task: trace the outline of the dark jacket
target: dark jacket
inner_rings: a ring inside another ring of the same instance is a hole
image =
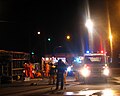
[[[58,73],[64,73],[67,68],[66,64],[61,60],[59,60],[58,63],[57,67]]]

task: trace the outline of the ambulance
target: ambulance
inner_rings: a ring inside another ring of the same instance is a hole
[[[85,53],[83,57],[84,58],[83,63],[79,70],[80,79],[85,82],[94,82],[92,81],[97,82],[102,81],[107,82],[107,80],[110,74],[109,65],[108,58],[110,57],[106,55],[107,54],[102,52],[100,53]]]

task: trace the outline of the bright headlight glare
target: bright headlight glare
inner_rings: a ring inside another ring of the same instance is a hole
[[[103,74],[107,76],[109,75],[109,70],[110,69],[106,68],[103,70]]]
[[[71,67],[69,66],[67,69],[68,73],[69,72],[71,71]]]
[[[84,68],[81,70],[81,74],[85,77],[88,77],[90,74],[90,70],[86,68]]]

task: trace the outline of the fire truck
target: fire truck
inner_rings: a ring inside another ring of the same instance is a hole
[[[100,81],[107,82],[107,78],[108,78],[110,73],[109,69],[109,65],[108,58],[110,57],[105,54],[107,53],[86,53],[88,54],[84,54],[83,58],[84,58],[82,65],[80,68],[79,72],[80,80],[81,81],[83,81],[87,83],[88,82],[92,82],[90,81],[94,82],[92,81],[96,82]]]

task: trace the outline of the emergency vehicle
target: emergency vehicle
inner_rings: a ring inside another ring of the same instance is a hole
[[[81,66],[79,71],[80,79],[85,82],[89,82],[94,81],[94,82],[103,81],[107,82],[107,78],[109,77],[110,72],[108,62],[108,55],[107,57],[105,52],[104,54],[103,52],[101,53],[90,53],[84,54],[83,58],[84,58],[82,66]]]

